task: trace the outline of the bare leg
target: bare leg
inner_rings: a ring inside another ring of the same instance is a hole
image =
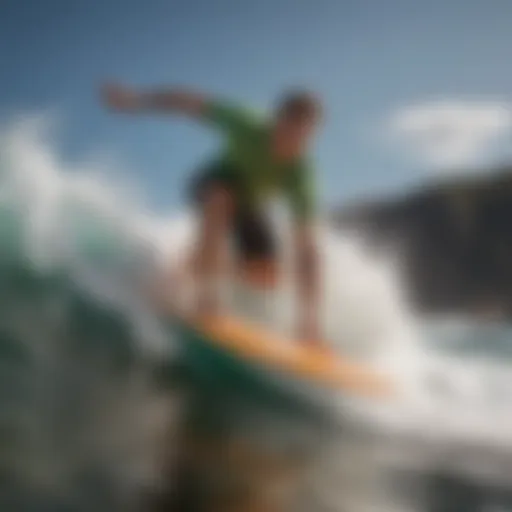
[[[279,276],[278,265],[276,261],[270,259],[266,260],[262,259],[261,260],[247,261],[238,261],[238,274],[241,280],[255,288],[263,290],[268,290],[275,289],[279,282]]]
[[[219,186],[214,186],[206,193],[202,211],[199,238],[194,252],[192,264],[193,274],[196,284],[197,296],[196,309],[199,314],[215,312],[218,308],[218,291],[215,286],[217,277],[226,268],[225,257],[226,242],[233,214],[233,200],[230,192]]]

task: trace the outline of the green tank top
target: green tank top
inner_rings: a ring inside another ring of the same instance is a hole
[[[314,212],[313,176],[309,165],[303,158],[292,163],[283,164],[272,159],[270,142],[271,126],[267,120],[241,108],[219,102],[212,102],[207,108],[205,117],[208,122],[221,130],[225,138],[225,146],[221,155],[221,163],[226,163],[224,172],[237,172],[236,181],[241,184],[241,200],[257,206],[276,193],[284,195],[288,201],[296,217],[302,220],[308,219]]]

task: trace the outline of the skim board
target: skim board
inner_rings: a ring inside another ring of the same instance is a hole
[[[244,319],[226,315],[211,316],[198,318],[175,313],[171,317],[178,334],[178,341],[183,345],[195,345],[196,349],[192,357],[196,359],[207,359],[209,354],[225,355],[231,362],[231,366],[243,366],[258,370],[260,377],[267,378],[270,374],[279,375],[280,381],[294,382],[306,386],[355,395],[363,398],[384,399],[394,394],[391,380],[368,365],[344,357],[330,348],[327,343],[318,344],[306,343],[279,335],[263,327]]]

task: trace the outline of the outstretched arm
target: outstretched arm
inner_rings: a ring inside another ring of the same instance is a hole
[[[116,110],[126,112],[142,112],[146,111],[159,113],[168,113],[172,112],[184,114],[193,117],[202,117],[205,113],[208,105],[208,101],[203,95],[184,89],[177,89],[146,91],[136,91],[120,85],[114,84],[107,84],[101,88],[101,96],[105,105]]]

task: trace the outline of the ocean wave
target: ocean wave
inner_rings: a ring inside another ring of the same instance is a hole
[[[158,482],[162,441],[174,420],[181,401],[168,382],[162,385],[162,368],[172,364],[175,346],[171,335],[158,318],[148,297],[148,284],[166,277],[170,266],[180,261],[194,239],[195,219],[187,213],[162,217],[151,213],[138,194],[93,165],[64,163],[46,130],[45,119],[28,117],[11,124],[0,131],[0,357],[0,432],[1,473],[9,484],[0,495],[0,503],[24,504],[45,497],[49,503],[85,499],[93,510],[126,509],[136,496]],[[473,408],[476,399],[463,380],[454,378],[455,363],[422,344],[417,320],[409,308],[404,288],[400,282],[399,261],[383,261],[365,251],[360,244],[320,223],[318,227],[323,269],[322,322],[326,337],[338,350],[388,370],[402,385],[406,398],[381,417],[374,409],[367,420],[392,426],[400,434],[408,429],[423,432],[436,426],[441,433],[462,432],[446,418],[465,418],[461,412]],[[251,296],[248,290],[230,287],[231,306],[240,314],[258,314],[259,319],[276,329],[291,330],[294,320],[293,282],[289,278],[273,297]],[[290,268],[286,221],[278,212],[276,221],[285,271]],[[464,423],[465,431],[486,432],[498,416],[487,404],[485,427],[470,419]],[[466,370],[470,382],[482,382],[488,374],[478,368]],[[448,399],[455,393],[467,398]]]

